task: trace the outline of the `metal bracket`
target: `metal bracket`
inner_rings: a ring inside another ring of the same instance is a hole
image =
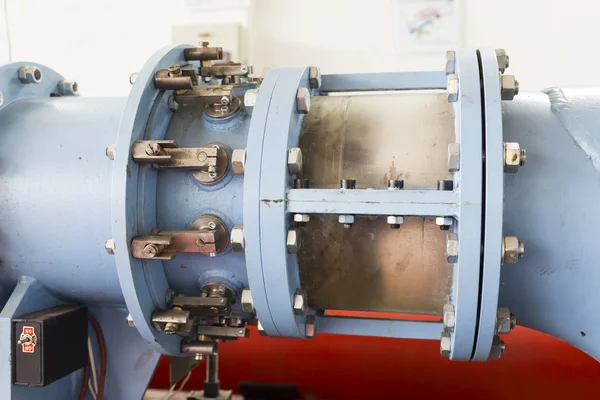
[[[233,102],[234,97],[233,94],[233,86],[229,85],[203,85],[201,86],[196,86],[180,93],[175,93],[175,101],[180,104],[198,103],[201,104],[219,104],[226,106]]]
[[[203,67],[199,70],[202,77],[223,76],[246,76],[251,73],[253,73],[253,66],[244,66],[237,64],[223,64],[221,65],[214,65],[210,67]]]
[[[189,311],[191,318],[211,316],[229,316],[231,313],[231,303],[227,297],[194,297],[178,295],[172,300],[171,307],[179,307],[184,310]]]
[[[178,148],[174,140],[137,140],[132,147],[132,154],[135,161],[139,164],[153,164],[163,168],[182,168],[194,170],[209,170],[218,165],[218,148],[213,146],[193,148]]]

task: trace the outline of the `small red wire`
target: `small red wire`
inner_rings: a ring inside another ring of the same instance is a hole
[[[98,344],[100,350],[101,360],[100,375],[98,385],[98,391],[96,399],[98,400],[102,400],[106,375],[106,346],[104,336],[101,329],[99,324],[95,318],[90,314],[88,314],[88,318],[90,322],[96,333]]]
[[[84,368],[84,372],[82,385],[77,399],[80,400],[84,400],[88,385],[89,375],[89,366],[87,363]]]

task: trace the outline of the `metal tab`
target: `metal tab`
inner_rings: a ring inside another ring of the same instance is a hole
[[[245,76],[249,74],[253,73],[253,67],[240,65],[222,64],[224,65],[214,65],[210,67],[203,67],[199,70],[202,77],[223,76]]]
[[[192,318],[196,317],[217,316],[229,316],[231,313],[231,303],[226,297],[195,297],[179,295],[173,299],[172,304],[173,307],[179,307],[189,311]]]
[[[162,168],[183,168],[193,170],[209,170],[210,167],[216,167],[218,163],[218,148],[214,146],[193,148],[178,148],[174,140],[141,140],[135,142],[132,148],[132,154],[135,161],[139,164],[154,164]]]
[[[220,339],[229,339],[246,338],[250,336],[250,331],[243,327],[233,327],[211,326],[205,326],[199,325],[197,328],[197,334],[209,336],[213,338]]]
[[[180,104],[198,103],[203,104],[216,104],[229,105],[233,100],[233,86],[229,85],[206,85],[202,86],[197,86],[185,91],[185,92],[175,94],[175,100]]]

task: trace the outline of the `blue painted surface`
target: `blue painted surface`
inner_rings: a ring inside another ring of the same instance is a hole
[[[369,336],[411,339],[418,339],[439,340],[440,333],[443,329],[443,323],[437,322],[398,320],[346,317],[321,316],[317,318],[317,329],[319,333],[342,334],[348,335]]]
[[[563,89],[561,99],[564,105],[557,107],[556,99],[551,103],[551,96],[543,93],[522,93],[511,102],[503,103],[504,137],[506,141],[516,141],[527,150],[527,164],[515,174],[505,176],[504,234],[518,236],[525,245],[525,254],[517,265],[503,265],[501,274],[500,305],[508,307],[516,316],[519,324],[547,333],[564,340],[600,360],[600,331],[596,316],[600,275],[597,253],[600,222],[600,216],[597,212],[600,195],[600,176],[594,162],[594,153],[600,151],[597,141],[587,141],[588,146],[585,150],[576,139],[589,135],[597,140],[600,120],[600,89]]]
[[[318,91],[322,93],[335,92],[395,90],[443,89],[447,87],[447,78],[445,72],[439,71],[420,71],[418,72],[400,72],[378,73],[350,74],[322,75],[322,84]]]
[[[480,307],[476,342],[472,360],[481,361],[486,361],[489,357],[496,328],[501,261],[503,210],[504,149],[503,144],[501,97],[498,64],[495,51],[491,49],[483,49],[479,51],[483,82],[483,91],[485,146],[485,215],[483,257]]]
[[[476,324],[478,317],[482,205],[482,122],[480,86],[478,60],[475,51],[457,51],[456,58],[456,69],[458,76],[458,100],[455,104],[455,125],[456,139],[460,146],[460,171],[454,185],[459,192],[461,205],[456,230],[459,239],[458,262],[454,266],[453,288],[451,301],[455,307],[455,327],[452,336],[452,349],[450,357],[453,360],[469,360],[473,351]]]

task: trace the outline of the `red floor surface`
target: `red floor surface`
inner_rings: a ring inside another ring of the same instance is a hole
[[[327,335],[323,334],[312,340],[278,339],[258,336],[256,328],[252,328],[251,339],[222,344],[220,352],[220,377],[223,388],[235,389],[240,381],[284,383],[297,385],[303,395],[315,399],[418,399],[445,398],[505,400],[532,399],[600,399],[600,364],[585,354],[561,341],[525,328],[519,328],[504,337],[507,352],[500,360],[483,363],[451,362],[439,356],[439,341],[404,340]],[[168,388],[168,359],[163,357],[151,384],[152,388]],[[205,373],[203,363],[194,372],[185,389],[201,388]]]

